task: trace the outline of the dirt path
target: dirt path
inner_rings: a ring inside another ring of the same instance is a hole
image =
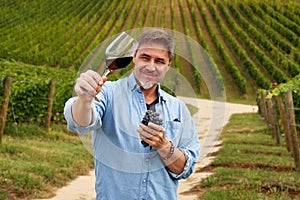
[[[182,180],[180,181],[178,191],[178,200],[194,200],[198,199],[198,193],[196,194],[190,191],[194,186],[198,185],[201,180],[206,178],[212,174],[211,172],[199,171],[204,167],[210,164],[211,161],[213,161],[214,157],[209,155],[214,152],[218,151],[221,147],[222,141],[217,140],[222,129],[228,122],[232,114],[238,113],[242,113],[257,112],[258,110],[257,105],[249,105],[226,103],[199,99],[195,99],[180,97],[185,102],[191,104],[199,108],[199,111],[193,117],[196,123],[196,127],[199,133],[200,143],[201,148],[200,159],[198,163],[196,164],[194,172],[188,179]]]
[[[227,103],[217,102],[206,100],[195,99],[183,97],[178,97],[185,102],[193,105],[199,108],[199,112],[193,116],[199,134],[201,149],[200,159],[195,168],[195,172],[187,179],[179,181],[178,196],[178,200],[192,200],[197,199],[197,195],[189,191],[194,186],[198,184],[201,180],[211,175],[211,172],[199,172],[199,170],[210,163],[215,158],[208,156],[210,152],[217,151],[220,147],[221,141],[218,141],[218,137],[223,127],[228,121],[231,115],[235,113],[242,113],[257,112],[257,105],[247,105]],[[95,200],[96,194],[94,188],[95,177],[94,176],[94,171],[91,171],[89,176],[80,176],[68,185],[60,189],[56,192],[56,196],[48,200]]]

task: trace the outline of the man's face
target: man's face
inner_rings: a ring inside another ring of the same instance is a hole
[[[141,86],[147,89],[152,86],[155,85],[162,80],[169,69],[171,63],[169,57],[168,52],[165,47],[159,44],[152,43],[146,44],[148,43],[141,45],[137,52],[136,53],[133,58],[133,62],[135,65],[135,78],[140,82]]]

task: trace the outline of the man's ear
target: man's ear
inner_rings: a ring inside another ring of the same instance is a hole
[[[137,55],[136,51],[133,56],[133,60],[132,61],[134,65],[136,61],[136,53]]]

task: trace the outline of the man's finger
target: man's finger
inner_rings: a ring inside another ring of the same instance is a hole
[[[162,126],[155,124],[151,122],[149,122],[148,125],[150,127],[156,131],[161,132],[163,132],[164,134],[165,130]]]

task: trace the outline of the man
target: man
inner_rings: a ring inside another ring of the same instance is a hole
[[[134,68],[130,76],[113,82],[109,81],[95,72],[90,70],[81,74],[75,85],[75,91],[78,96],[70,99],[65,106],[65,114],[69,130],[83,134],[93,131],[93,137],[97,200],[106,199],[145,199],[168,200],[177,199],[178,180],[189,176],[192,172],[195,164],[199,158],[200,147],[198,137],[193,121],[187,108],[183,102],[163,91],[160,87],[160,83],[169,69],[174,55],[175,43],[173,38],[166,31],[159,29],[150,29],[142,33],[138,39],[138,45],[133,57]],[[149,122],[145,124],[141,123],[147,109],[159,114],[162,124]],[[100,101],[93,101],[95,95]]]

